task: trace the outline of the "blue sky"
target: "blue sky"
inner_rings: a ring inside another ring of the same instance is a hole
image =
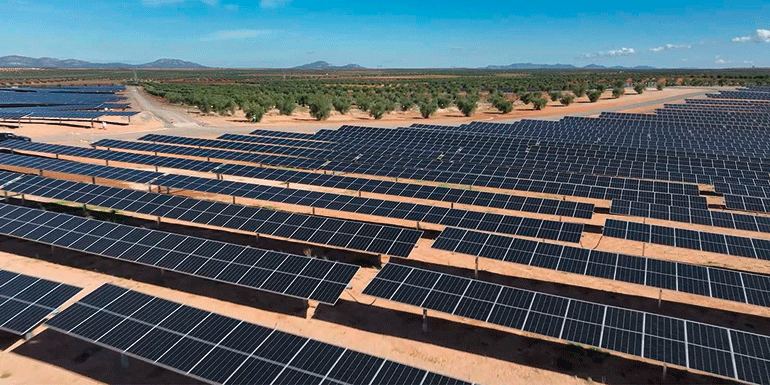
[[[39,57],[73,58],[101,62],[145,63],[160,58],[178,58],[212,66],[239,67],[289,67],[321,59],[336,64],[356,63],[369,67],[472,67],[520,62],[619,65],[649,65],[659,67],[699,67],[712,68],[758,66],[770,67],[770,2],[736,0],[687,2],[675,0],[623,1],[530,1],[521,3],[508,0],[465,1],[449,0],[394,1],[308,0],[47,0],[1,0],[0,5],[0,37],[0,56],[12,54]]]

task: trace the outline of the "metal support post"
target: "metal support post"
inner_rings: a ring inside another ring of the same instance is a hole
[[[427,309],[423,309],[423,320],[422,329],[423,333],[427,333],[428,325]]]

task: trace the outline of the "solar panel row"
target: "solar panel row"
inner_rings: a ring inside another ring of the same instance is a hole
[[[286,385],[309,384],[437,384],[460,385],[464,382],[427,371],[322,342],[264,327],[115,286],[105,284],[46,323],[49,327],[108,348],[204,381],[217,384],[263,384]]]
[[[358,213],[362,214],[444,225],[541,238],[554,239],[570,242],[580,242],[583,224],[569,223],[457,209],[376,199],[353,197],[352,196],[247,184],[238,182],[232,182],[185,176],[170,175],[158,179],[152,183],[162,186],[236,196],[244,196],[255,199]],[[235,191],[239,187],[245,187],[247,191]],[[558,207],[553,207],[554,215]]]
[[[768,276],[676,262],[532,241],[453,228],[448,228],[441,233],[432,246],[436,249],[531,266],[660,288],[762,306],[770,306],[770,277]]]
[[[433,200],[521,211],[537,210],[536,212],[549,215],[572,216],[580,218],[590,218],[593,211],[593,204],[537,198],[525,198],[512,195],[438,186],[432,186],[321,174],[281,169],[228,165],[218,163],[157,156],[89,149],[85,148],[37,143],[10,143],[0,142],[0,148],[5,146],[20,150],[69,155],[88,158],[107,159],[121,162],[151,165],[195,171],[210,171],[239,176],[247,176],[259,179],[280,181],[405,197]],[[646,197],[656,202],[691,205],[692,204],[705,205],[705,198],[662,194],[654,194]],[[64,164],[70,169],[69,173],[83,174],[80,167],[72,167],[72,161]],[[55,167],[55,162],[47,167]],[[557,211],[552,211],[555,206]]]
[[[770,240],[741,237],[729,235],[645,224],[636,222],[630,222],[608,219],[605,224],[602,235],[610,237],[696,250],[745,257],[761,259],[770,259]]]
[[[400,265],[388,263],[364,290],[364,294],[393,301],[573,342],[606,349],[757,384],[770,382],[770,358],[764,347],[770,346],[770,337],[686,320],[541,293]]]
[[[390,201],[370,198],[358,198],[346,195],[271,187],[247,183],[171,174],[156,179],[152,184],[160,186],[215,193],[243,197],[319,207],[328,207],[337,210],[352,211],[352,208],[346,208],[348,203],[354,207],[365,206],[383,210],[394,204]],[[593,213],[593,204],[500,194],[468,191],[470,190],[444,189],[444,196],[437,193],[426,196],[416,196],[420,198],[441,201],[451,200],[452,202],[526,212],[590,219]],[[425,211],[425,205],[397,202],[398,207],[393,206],[394,210],[404,212]],[[397,218],[422,221],[420,214],[398,214]],[[343,207],[333,203],[343,199]],[[415,194],[416,190],[410,190],[406,193]],[[429,206],[433,209],[440,209],[439,207]],[[330,202],[324,204],[318,200]],[[381,213],[376,215],[389,216]]]
[[[371,253],[407,257],[421,235],[422,231],[307,215],[262,208],[256,208],[160,194],[32,176],[28,176],[8,185],[4,188],[14,192],[86,204],[118,210],[237,230]]]
[[[134,263],[150,266],[217,281],[304,299],[311,299],[330,304],[334,304],[358,270],[356,266],[203,239],[73,216],[5,204],[0,204],[0,234],[13,237]]]
[[[128,169],[106,166],[72,162],[43,158],[0,153],[0,165],[56,172],[68,174],[81,175],[116,180],[122,180],[130,182],[142,183],[146,183],[155,179],[162,175],[161,173],[134,169]]]
[[[59,307],[81,291],[81,288],[35,277],[20,274],[0,269],[0,330],[23,336],[28,333],[35,327],[43,322],[46,317],[55,312]]]
[[[429,197],[433,200],[453,201],[450,197],[463,189],[450,189],[445,187],[403,183],[362,178],[347,177],[241,165],[226,164],[188,159],[90,149],[78,147],[16,141],[0,141],[0,147],[25,151],[67,155],[98,159],[106,159],[121,162],[150,165],[196,171],[206,171],[229,175],[262,179],[285,181],[313,185],[412,197]],[[503,187],[513,190],[540,192],[599,199],[622,199],[662,204],[707,207],[705,198],[693,195],[682,195],[600,187],[583,186],[566,183],[551,183],[521,180],[517,184]],[[473,191],[469,191],[461,198],[466,201],[473,199],[479,202],[486,202],[494,197],[492,193]]]
[[[741,230],[770,233],[770,217],[755,216],[721,211],[717,211],[651,204],[642,202],[635,202],[619,200],[613,200],[610,213],[615,214],[660,219],[670,221],[695,224]]]
[[[726,207],[729,209],[756,212],[770,213],[770,198],[764,198],[744,196],[725,194],[724,196]]]
[[[662,193],[682,195],[698,195],[697,185],[645,181],[617,178],[588,176],[569,173],[556,173],[539,170],[517,170],[517,177],[505,177],[459,172],[449,172],[338,162],[328,162],[324,160],[302,159],[271,155],[261,155],[209,149],[120,141],[106,139],[92,144],[99,147],[124,149],[222,159],[233,159],[274,166],[311,169],[319,169],[356,174],[370,175],[466,185],[498,188],[605,199],[612,195],[626,194],[628,196],[646,193]],[[253,171],[252,166],[236,165],[226,165],[230,168],[221,168],[222,172],[246,174]]]
[[[309,169],[313,170],[321,167],[326,161],[313,159],[297,158],[286,156],[257,154],[242,152],[179,146],[147,143],[122,141],[109,139],[104,139],[91,144],[94,147],[102,147],[110,149],[118,148],[119,149],[149,152],[157,154],[160,153],[204,158],[208,161],[215,159],[233,161],[240,161],[258,164],[263,164],[286,167]]]

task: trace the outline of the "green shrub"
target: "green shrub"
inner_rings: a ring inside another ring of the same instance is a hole
[[[416,103],[414,99],[410,96],[405,96],[399,100],[399,108],[403,111],[409,111],[415,104]]]
[[[435,113],[438,108],[437,102],[434,100],[424,100],[419,103],[419,107],[422,117],[427,119]]]
[[[574,101],[575,97],[574,95],[568,94],[564,94],[560,99],[561,104],[568,106]]]
[[[445,109],[451,106],[453,101],[452,97],[450,95],[444,94],[440,94],[436,99],[437,104],[438,108]]]
[[[613,98],[620,98],[623,94],[624,96],[625,89],[620,87],[615,87],[614,89],[613,87],[612,94]]]
[[[665,85],[666,84],[662,82],[658,82],[656,87],[658,91],[662,91],[664,89]]]
[[[513,101],[508,100],[501,96],[496,96],[490,100],[494,108],[495,108],[501,112],[501,114],[505,114],[510,113],[513,109]]]
[[[351,100],[346,96],[342,96],[340,97],[336,97],[333,101],[333,106],[335,110],[344,115],[345,114],[350,110],[351,106]]]
[[[289,96],[281,98],[276,102],[276,107],[281,115],[286,115],[288,116],[292,114],[296,107],[293,97]]]
[[[547,104],[547,99],[546,99],[542,97],[538,97],[540,98],[533,99],[532,102],[533,105],[535,110],[542,110]]]
[[[635,92],[638,94],[642,94],[646,88],[646,86],[642,84],[637,84],[634,88]]]
[[[388,111],[386,104],[387,102],[381,99],[378,99],[370,104],[368,111],[369,115],[378,120],[382,118]]]
[[[586,95],[587,89],[585,85],[584,84],[580,84],[572,88],[573,92],[576,97],[581,97],[585,95]]]
[[[455,100],[455,103],[460,110],[464,116],[468,117],[473,115],[478,106],[478,102],[476,98],[467,96],[466,97],[462,97]]]
[[[317,95],[308,100],[308,106],[310,110],[310,115],[319,121],[327,119],[330,115],[332,108],[331,102],[328,97],[324,96]]]
[[[603,92],[597,89],[598,90],[595,90],[591,91],[587,94],[590,102],[593,103],[599,100]]]
[[[264,106],[256,103],[247,103],[243,108],[245,114],[248,119],[253,122],[260,122],[267,110]]]
[[[560,99],[562,95],[562,93],[557,91],[553,91],[549,93],[549,96],[552,102],[553,100],[554,102]]]
[[[363,96],[361,97],[356,99],[356,105],[360,111],[368,111],[372,103],[372,101],[369,97]]]

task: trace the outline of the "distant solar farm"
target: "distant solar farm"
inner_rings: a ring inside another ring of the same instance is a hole
[[[514,123],[476,122],[455,126],[419,124],[391,129],[348,125],[307,134],[259,129],[246,134],[226,133],[214,139],[152,133],[133,140],[100,139],[85,147],[9,139],[0,141],[0,234],[2,242],[59,253],[177,274],[224,292],[239,290],[303,304],[302,313],[290,321],[206,310],[152,292],[150,284],[102,279],[97,287],[83,288],[43,275],[36,277],[0,270],[0,327],[3,331],[32,338],[40,327],[198,381],[217,384],[460,384],[507,380],[481,371],[461,370],[442,360],[401,363],[408,356],[350,340],[385,341],[400,352],[432,346],[459,352],[455,357],[502,361],[596,379],[596,373],[612,372],[606,382],[711,382],[770,384],[770,88],[755,87],[719,92],[656,109],[655,113],[604,112],[598,117],[568,117],[555,121],[525,119]],[[130,114],[117,86],[0,90],[0,119],[89,119]],[[520,343],[503,345],[503,352],[489,358],[487,346],[513,337]],[[395,329],[422,323],[422,334],[387,328],[392,321]],[[201,296],[199,289],[177,285],[170,289],[192,292],[186,299]],[[536,344],[541,355],[509,353]],[[312,332],[335,326],[333,337]],[[259,307],[269,313],[278,311],[273,303]],[[614,359],[611,370],[600,365]],[[238,306],[252,307],[247,298]]]
[[[117,94],[125,90],[123,86],[96,86],[92,87],[46,87],[40,88],[24,87],[0,88],[0,123],[14,124],[20,124],[22,120],[26,122],[54,120],[59,121],[67,120],[82,121],[92,121],[105,117],[130,117],[139,113],[135,111],[125,111],[131,105],[124,102],[126,98]]]

